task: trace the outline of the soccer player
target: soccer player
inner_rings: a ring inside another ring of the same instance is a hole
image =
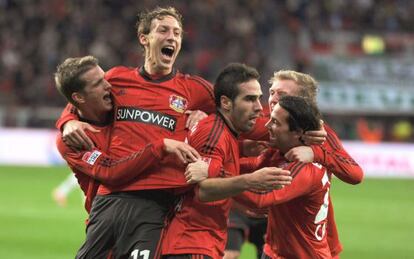
[[[208,190],[217,195],[236,195],[244,190],[256,188],[264,190],[278,188],[280,183],[288,184],[290,179],[289,172],[274,168],[264,168],[249,174],[239,176],[239,155],[238,138],[241,133],[251,131],[262,109],[259,98],[262,94],[258,79],[259,75],[255,69],[241,64],[235,63],[229,65],[221,71],[216,80],[214,91],[217,109],[217,113],[211,115],[192,128],[187,141],[197,150],[206,162],[209,177],[220,180],[213,186],[206,180],[199,183]],[[231,198],[208,204],[198,201],[198,189],[197,187],[184,196],[183,201],[168,227],[162,246],[163,258],[222,258],[226,241],[226,232],[228,216],[231,205]],[[273,175],[281,175],[280,182],[275,181]],[[230,188],[221,188],[221,184],[233,186]],[[195,164],[190,164],[188,170]]]
[[[164,158],[166,154],[176,154],[184,163],[189,156],[195,161],[199,154],[194,149],[185,143],[169,139],[161,139],[148,144],[144,147],[123,157],[118,159],[112,158],[106,153],[112,128],[113,106],[110,94],[111,85],[104,78],[104,73],[98,64],[98,60],[91,56],[77,58],[69,58],[59,65],[55,75],[56,87],[68,101],[74,105],[80,119],[86,121],[99,128],[100,132],[90,135],[96,147],[90,151],[77,151],[72,149],[65,144],[59,135],[57,139],[57,148],[73,171],[86,197],[85,205],[86,211],[90,212],[92,201],[97,193],[100,183],[115,185],[122,184],[134,178],[149,166]],[[107,250],[97,253],[92,252],[86,256],[95,258],[106,254],[110,248],[110,245]],[[92,210],[91,220],[94,214]],[[94,241],[99,245],[99,241]]]
[[[291,184],[280,190],[274,190],[265,194],[256,194],[249,191],[237,197],[237,200],[253,207],[269,207],[268,224],[263,258],[332,258],[326,234],[327,230],[329,194],[331,174],[326,168],[316,163],[291,162],[277,153],[285,154],[295,147],[302,145],[301,137],[306,130],[319,130],[320,114],[316,105],[301,97],[289,96],[283,96],[273,108],[267,127],[270,133],[270,144],[278,150],[268,150],[262,157],[271,157],[270,161],[264,158],[261,165],[269,165],[280,166],[290,171],[293,179]]]
[[[327,134],[326,141],[321,145],[300,146],[292,149],[286,154],[286,158],[290,161],[298,160],[302,162],[316,162],[322,165],[326,168],[338,178],[346,183],[355,185],[360,183],[363,178],[363,170],[348,153],[343,147],[340,140],[334,130],[326,123],[323,123],[323,128]],[[287,95],[296,96],[300,96],[308,99],[312,102],[316,103],[316,99],[318,87],[317,81],[310,75],[289,70],[282,70],[276,72],[269,82],[272,84],[269,90],[269,103],[270,109],[273,109],[281,97]],[[329,204],[328,225],[327,230],[329,243],[333,257],[338,256],[342,250],[342,246],[339,239],[334,217],[333,204],[329,199]],[[313,134],[313,131],[309,131],[304,135]],[[302,140],[306,139],[303,136]]]

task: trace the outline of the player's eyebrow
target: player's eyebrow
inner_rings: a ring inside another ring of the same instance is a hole
[[[104,79],[103,76],[102,78],[95,80],[97,81],[92,81],[92,85],[95,86],[101,83]]]

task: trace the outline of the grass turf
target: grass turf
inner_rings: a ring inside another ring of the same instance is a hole
[[[78,190],[70,195],[67,207],[61,208],[56,205],[51,198],[51,190],[65,178],[69,171],[66,167],[15,167],[1,166],[0,174],[0,258],[16,259],[20,258],[43,259],[73,258],[84,237],[84,220],[86,216]],[[360,186],[350,186],[336,180],[333,184],[332,194],[337,224],[344,250],[340,258],[414,258],[414,247],[411,243],[414,238],[414,180],[394,180],[366,179]],[[241,259],[254,259],[254,248],[248,244],[243,247]]]

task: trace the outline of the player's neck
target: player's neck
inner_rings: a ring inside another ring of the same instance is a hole
[[[228,112],[224,111],[220,108],[218,108],[218,111],[221,115],[227,125],[235,134],[239,135],[242,132],[235,127],[233,122],[232,122],[230,114]]]
[[[294,140],[293,138],[289,145],[287,145],[280,147],[275,147],[279,149],[280,153],[284,155],[285,154],[290,150],[295,147],[302,146],[300,145],[304,146],[303,145],[299,140]]]

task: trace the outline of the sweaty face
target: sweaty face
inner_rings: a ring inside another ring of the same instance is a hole
[[[272,111],[270,120],[267,122],[266,126],[269,132],[270,138],[269,142],[272,147],[279,149],[282,153],[286,153],[290,149],[296,145],[299,138],[298,132],[289,130],[289,125],[287,121],[288,117],[289,117],[289,113],[278,104],[277,103]]]
[[[256,120],[260,115],[261,111],[263,110],[260,102],[260,98],[262,94],[261,88],[259,82],[255,79],[249,81],[239,85],[239,93],[233,102],[230,117],[233,125],[237,131],[244,132],[250,131],[254,127]]]
[[[89,113],[94,114],[99,116],[108,112],[112,110],[113,106],[110,94],[111,85],[104,79],[104,72],[98,65],[84,73],[81,78],[86,82],[84,90],[79,93],[83,96],[84,100],[83,106],[86,108],[82,110],[88,110]]]
[[[297,85],[294,81],[290,80],[278,80],[274,81],[269,90],[269,99],[268,101],[270,110],[271,112],[273,108],[276,105],[281,97],[286,95],[291,96],[298,96],[299,94],[300,86]]]
[[[181,48],[182,36],[182,29],[176,19],[171,16],[165,16],[160,19],[154,18],[151,24],[151,32],[147,35],[140,35],[140,40],[145,49],[145,68],[147,72],[154,75],[157,74],[166,75],[171,72],[177,56]]]

